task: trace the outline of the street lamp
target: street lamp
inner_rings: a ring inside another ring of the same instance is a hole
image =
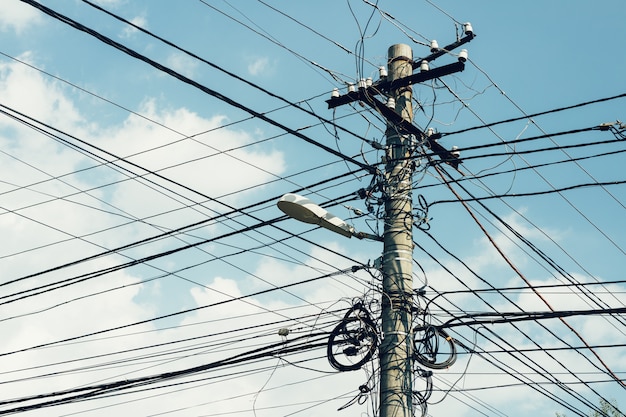
[[[291,193],[287,193],[281,197],[277,203],[278,208],[284,213],[290,217],[308,224],[314,224],[349,238],[353,236],[359,239],[368,239],[382,241],[382,237],[364,232],[358,232],[350,225],[305,197]]]

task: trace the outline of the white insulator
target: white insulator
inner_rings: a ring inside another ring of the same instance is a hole
[[[339,91],[339,89],[337,88],[333,88],[332,92],[331,93],[331,98],[338,98],[340,96]]]
[[[432,53],[437,52],[439,50],[439,46],[437,41],[435,40],[431,40],[430,45],[430,49]]]
[[[380,66],[379,69],[379,77],[382,79],[386,78],[388,75],[387,69],[383,66]]]
[[[395,104],[395,99],[391,97],[389,97],[386,104],[388,108],[394,109],[395,111],[396,102]]]
[[[467,49],[462,49],[459,54],[458,57],[459,62],[463,62],[467,61],[468,57],[468,53]]]
[[[427,71],[429,70],[429,66],[428,61],[424,60],[422,60],[420,66],[420,71],[423,72]]]
[[[363,89],[366,88],[366,82],[365,78],[361,78],[358,83],[358,87],[359,89]]]
[[[348,92],[354,92],[356,91],[355,86],[353,83],[349,83],[348,86]]]
[[[459,158],[460,156],[460,151],[459,151],[457,146],[452,146],[451,153],[452,156],[456,158]]]
[[[471,23],[469,22],[467,22],[463,24],[465,34],[467,35],[471,35],[473,33],[473,29]]]
[[[435,132],[435,129],[431,127],[429,127],[426,132],[426,136],[428,137],[432,136]]]
[[[373,81],[372,77],[368,77],[366,80],[366,86],[369,87],[373,85]]]

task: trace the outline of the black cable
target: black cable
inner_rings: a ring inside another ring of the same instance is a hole
[[[353,163],[371,173],[378,171],[373,167],[359,162],[328,147],[317,142],[298,132],[279,123],[263,114],[257,112],[215,91],[192,80],[187,77],[168,68],[131,49],[126,47],[95,31],[32,0],[22,0],[22,1],[63,22],[95,37],[99,40],[110,45],[131,56],[141,60],[166,73],[184,82],[197,88],[206,93],[267,122],[268,123],[280,128],[293,135],[317,146],[345,160]]]
[[[62,22],[94,37],[102,42],[107,44],[132,57],[140,60],[165,73],[201,91],[276,127],[294,136],[322,149],[331,154],[347,161],[371,173],[375,173],[375,168],[360,162],[329,147],[305,135],[274,120],[262,113],[256,111],[240,103],[173,70],[159,63],[132,49],[127,47],[100,33],[83,25],[76,21],[53,10],[33,0],[19,0],[38,9],[44,13]]]
[[[617,181],[597,182],[592,183],[576,184],[571,186],[547,190],[531,192],[495,195],[492,195],[480,197],[474,197],[461,199],[439,200],[431,202],[430,205],[449,203],[477,202],[486,200],[507,198],[526,197],[544,195],[563,192],[582,188],[600,186],[600,187],[626,184],[626,180],[615,180]]]
[[[454,258],[476,277],[494,289],[492,285],[477,274],[467,265],[463,261],[446,249],[433,237],[428,232],[423,232],[428,236],[442,249],[450,256]],[[463,285],[471,291],[464,282],[433,256],[430,252],[425,252],[449,273],[453,276]],[[535,344],[535,346],[540,347],[538,343],[532,339],[529,335],[513,323],[512,326],[526,337],[531,343]],[[551,334],[554,337],[564,343],[567,344],[562,338],[558,336],[552,331],[545,326],[538,322],[538,324]],[[472,292],[496,313],[498,311],[494,307],[476,292]],[[504,298],[521,311],[524,310],[516,304],[516,303],[503,293],[500,293]],[[555,357],[550,353],[546,354],[554,360],[565,369],[568,369]],[[571,375],[583,383],[585,382],[575,374],[569,371]],[[594,366],[598,369],[600,369],[597,365],[592,363],[586,356],[582,356],[586,359]],[[419,244],[414,241],[415,245],[423,250],[424,250]],[[428,312],[428,303],[424,311],[424,312]],[[421,327],[424,328],[428,328],[427,323]],[[509,344],[514,350],[514,347],[508,341],[505,343]],[[592,391],[597,393],[601,397],[593,388],[589,387]],[[486,329],[491,333],[495,335],[490,329]],[[531,359],[526,356],[528,355],[523,355],[529,360]],[[548,372],[544,368],[543,372]]]
[[[475,345],[471,352],[477,354],[484,360],[506,374],[558,404],[559,404],[581,417],[587,417],[587,414],[575,408],[563,399],[540,385],[538,385],[527,376],[518,374],[513,366],[504,362],[485,350],[478,350]],[[501,340],[509,345],[512,349],[505,349],[498,344],[498,342],[485,335],[481,334],[484,338],[500,348],[514,359],[524,366],[528,366],[550,383],[564,390],[564,392],[571,395],[575,398],[577,393],[568,389],[566,385],[553,376],[549,371],[526,356],[524,360],[513,354],[516,350],[514,346],[506,340]],[[461,347],[466,350],[471,349],[466,345],[461,343],[459,339],[460,335],[456,335],[455,342]],[[578,400],[589,407],[594,408],[592,403],[579,396]],[[445,300],[456,308],[460,309],[455,303],[448,299]],[[444,307],[435,303],[437,307],[451,315]],[[495,335],[488,327],[486,330]],[[475,344],[468,341],[471,346]],[[439,262],[439,264],[445,268],[445,266]],[[531,381],[525,381],[522,377]],[[447,271],[451,274],[454,275],[451,271]],[[432,258],[437,262],[436,258]]]
[[[463,326],[509,323],[527,321],[534,321],[546,319],[561,318],[579,316],[602,315],[609,315],[622,314],[626,313],[626,307],[619,307],[617,308],[606,308],[600,309],[578,310],[552,311],[542,312],[488,312],[469,314],[452,318],[437,327],[445,329]]]
[[[338,125],[335,125],[333,121],[326,119],[313,112],[290,101],[285,98],[274,93],[207,60],[151,32],[146,29],[111,12],[87,0],[82,0],[83,2],[132,27],[137,30],[142,32],[189,56],[200,61],[225,74],[258,90],[272,97],[281,101],[290,106],[314,117],[325,123],[330,124],[343,131],[363,140],[366,139]],[[90,34],[100,40],[126,53],[127,48],[120,44],[111,44],[108,38],[88,28],[84,30],[80,27],[85,27],[74,21],[71,21],[71,26]],[[226,101],[227,103],[246,111],[254,117],[258,117],[257,113],[245,108],[241,105],[233,101],[233,103]],[[167,73],[174,76],[184,82],[189,83],[189,82],[179,77],[187,78],[179,74],[173,75],[174,71],[168,69]],[[349,162],[356,163],[343,154],[332,152],[337,156],[339,156]],[[371,166],[358,163],[356,164],[370,173]],[[274,125],[292,134],[295,131],[274,123]],[[146,57],[140,59],[154,66],[152,61]],[[316,146],[321,145],[311,139],[304,139],[313,141]],[[322,149],[327,150],[331,148],[323,147]],[[189,79],[195,87],[195,82]],[[214,7],[202,2],[213,9]],[[72,20],[64,16],[63,19]],[[262,119],[268,123],[270,121]],[[131,55],[137,58],[139,56]]]
[[[598,141],[567,145],[560,145],[549,147],[525,150],[515,150],[508,152],[502,152],[479,155],[472,155],[463,158],[463,161],[473,160],[482,158],[486,158],[503,156],[510,158],[515,155],[524,155],[545,152],[558,151],[562,151],[565,149],[571,149],[603,145],[624,142],[624,139],[611,139],[613,140]]]
[[[539,116],[585,106],[613,100],[626,97],[626,92],[618,95],[597,99],[563,107],[553,109],[532,114],[490,123],[485,124],[451,132],[441,132],[440,134],[444,136],[457,134],[484,128],[489,128],[501,124],[522,120],[527,120]]]
[[[377,351],[379,343],[378,330],[368,311],[361,302],[358,302],[347,311],[340,323],[336,325],[330,333],[327,344],[327,357],[332,367],[342,372],[355,370],[359,369],[372,358]]]
[[[462,148],[456,149],[461,152],[505,145],[511,145],[548,138],[559,136],[570,135],[589,132],[592,131],[606,131],[608,130],[600,126],[593,126],[589,127],[557,132],[548,134],[544,134],[526,138],[522,138],[506,141],[470,146]],[[603,144],[605,141],[599,142],[585,143],[585,145]],[[552,150],[556,148],[545,148],[545,150]],[[611,141],[606,143],[612,143],[617,141]],[[517,151],[513,151],[513,153],[517,153]],[[539,150],[533,150],[536,152]],[[484,156],[490,156],[489,154]]]
[[[252,119],[252,116],[247,118],[224,124],[200,133],[194,135],[188,136],[146,116],[129,109],[107,99],[70,82],[32,65],[24,61],[1,52],[0,54],[40,72],[48,76],[71,86],[130,113],[179,135],[182,136],[182,140],[188,139],[220,129],[232,126],[239,123]],[[241,146],[219,151],[218,154],[227,154],[229,152],[282,136],[288,133],[282,133],[268,138],[242,145]],[[126,156],[126,159],[170,145],[177,142],[170,142],[170,143],[134,153]],[[86,171],[96,167],[89,167],[55,177],[55,179],[60,178],[64,176]],[[19,188],[25,188],[40,184],[50,180],[48,179],[31,184]],[[266,114],[274,112],[288,107],[288,105],[265,112]],[[4,194],[15,191],[15,189],[0,194]],[[313,126],[308,126],[298,130],[303,130]],[[311,98],[302,101],[305,102],[311,100]],[[299,175],[299,173],[290,175],[293,176]],[[367,141],[364,137],[359,139]],[[228,155],[236,159],[236,156]],[[258,186],[269,184],[265,183]],[[320,122],[322,125],[325,121]]]
[[[18,116],[4,112],[2,109],[0,112],[4,113],[13,118],[42,133],[55,139],[71,147],[76,147],[79,149],[83,149],[76,145],[70,143],[65,140],[57,135],[45,131],[29,122],[25,120],[19,119]],[[336,176],[328,180],[331,181],[322,181],[315,184],[300,188],[298,191],[310,188],[314,186],[319,185],[325,182],[329,182],[345,176],[351,175],[355,172],[349,172],[343,175]],[[107,164],[112,164],[118,166],[115,162],[110,161],[103,158],[94,154],[87,150],[82,150],[93,158],[99,159],[103,159]],[[66,133],[52,127],[44,124],[47,127],[81,142],[82,143],[91,146],[90,144]],[[207,200],[208,201],[216,201],[230,194],[227,194],[222,196]],[[24,117],[26,117],[30,120],[43,123],[20,113]],[[138,221],[145,222],[149,217],[145,218],[136,220],[134,221]],[[64,198],[75,195],[80,193],[75,193],[64,196]],[[30,205],[20,208],[22,209],[27,208],[34,207],[34,205]],[[121,170],[131,172],[126,168],[120,167]],[[202,194],[189,188],[190,191],[193,191],[197,194]],[[145,174],[140,175],[134,173],[132,174],[141,177]],[[129,223],[127,223],[120,225],[114,227],[120,227],[125,225]],[[203,203],[194,202],[194,204],[202,205]],[[1,106],[14,111],[14,110],[5,106],[0,105]],[[112,154],[118,161],[120,158]],[[154,183],[154,184],[162,188],[162,185]],[[178,194],[172,190],[168,190],[175,194]],[[135,166],[145,170],[147,170],[143,168],[136,165]],[[163,178],[171,182],[173,182],[165,177]],[[86,192],[91,190],[84,190],[80,192]],[[98,233],[104,230],[93,232],[94,233]],[[198,227],[192,225],[191,228]],[[102,151],[101,149],[97,148],[95,149]],[[106,230],[110,230],[113,228],[105,229]],[[300,175],[298,173],[292,175]],[[96,189],[101,187],[97,187],[92,189]],[[78,238],[85,237],[86,236],[82,236]],[[42,202],[37,204],[43,204]],[[40,182],[35,184],[42,183]]]
[[[183,185],[157,173],[146,169],[132,162],[124,161],[131,165],[146,171],[158,177],[202,196],[210,201],[216,202],[225,206],[232,211],[220,214],[214,217],[164,232],[160,234],[104,251],[104,252],[74,261],[33,274],[0,283],[0,286],[12,284],[23,280],[29,278],[51,272],[104,256],[119,252],[178,233],[182,231],[201,226],[209,222],[224,218],[234,219],[229,215],[239,213],[252,217],[255,220],[260,221],[262,220],[246,212],[251,208],[278,199],[278,196],[241,208],[236,208]],[[55,131],[86,145],[90,146],[103,153],[111,156],[117,160],[124,160],[124,159],[103,149],[99,148],[69,134],[59,130],[42,122],[35,120],[24,114],[0,104],[0,107],[6,108],[18,114],[22,117],[35,121],[43,125],[47,128]],[[236,233],[243,233],[251,229],[244,228]],[[12,296],[11,294],[0,297],[2,299]],[[315,184],[317,185],[328,181],[324,180]],[[58,140],[65,140],[57,136]],[[283,229],[279,229],[287,233],[291,234]],[[304,188],[310,188],[314,186],[312,185]],[[232,236],[230,233],[225,236]]]
[[[436,297],[430,300],[431,302],[438,297],[453,294],[473,293],[490,292],[494,291],[501,292],[531,290],[526,286],[517,286],[515,287],[503,287],[483,288],[475,289],[457,290],[440,292]],[[626,280],[609,280],[611,281],[591,282],[580,282],[564,284],[547,284],[533,285],[533,287],[537,289],[558,288],[565,288],[574,287],[578,288],[582,287],[600,285],[622,284],[626,283]],[[551,292],[552,295],[555,292]],[[571,292],[567,292],[569,295]]]
[[[481,202],[479,202],[480,206],[493,216],[522,241],[526,244],[553,267],[567,277],[564,269],[560,267],[534,245],[515,230]],[[543,297],[538,291],[536,291],[527,279],[507,258],[493,241],[486,230],[474,216],[466,203],[463,203],[464,206],[503,258],[512,269],[535,293],[539,298],[549,309],[553,310],[549,303]],[[605,373],[610,376],[624,388],[626,388],[626,386],[613,372],[604,361],[593,349],[588,349],[607,372]],[[561,318],[561,322],[583,343],[589,345],[586,341],[571,325]],[[450,178],[450,174],[444,170],[437,169],[441,176],[442,180],[444,180],[449,188],[459,200],[460,197],[447,181],[443,174],[444,173]],[[541,326],[553,336],[564,343],[568,344],[547,327]],[[591,365],[599,369],[601,368],[586,356],[582,355]],[[463,191],[471,196],[473,195],[461,185]],[[602,397],[598,392],[592,389],[593,392]],[[556,361],[566,369],[559,361]]]
[[[337,315],[344,312],[344,309],[323,311],[324,315],[329,315],[332,321],[325,323],[320,322],[320,313],[311,314],[269,322],[209,333],[157,343],[131,348],[127,348],[110,352],[59,361],[1,372],[0,375],[35,370],[97,359],[112,357],[119,355],[166,347],[194,341],[205,340],[209,338],[221,338],[214,345],[219,346],[268,336],[267,330],[263,330],[261,334],[253,335],[248,333],[236,339],[226,339],[225,336],[240,333],[244,331],[260,329],[269,326],[274,326],[294,322],[302,324],[305,319],[313,319],[312,329],[319,331],[336,323]],[[205,349],[212,346],[204,342],[194,347],[184,347],[132,357],[127,357],[98,364],[93,364],[61,371],[57,371],[16,379],[0,381],[0,385],[26,381],[72,373],[84,370],[91,370],[112,365],[129,363],[144,359],[176,354],[192,350]]]
[[[584,350],[588,350],[590,347],[581,345],[582,346],[574,346],[552,347],[528,348],[521,348],[515,350],[518,352],[532,352],[555,351],[561,351]],[[597,344],[589,346],[595,349],[621,349],[626,348],[626,343],[619,343],[613,344]],[[483,352],[494,353],[505,353],[508,351],[503,349],[499,349],[497,350],[486,350]],[[602,375],[606,375],[606,372],[594,372],[595,374]],[[611,379],[605,382],[615,382]],[[617,372],[619,373],[624,373],[625,372]]]
[[[614,151],[604,152],[572,158],[521,167],[517,167],[508,170],[477,175],[467,176],[448,180],[451,183],[458,183],[491,177],[493,176],[509,174],[527,170],[535,170],[538,168],[542,168],[562,164],[579,161],[625,153],[626,149],[619,149]],[[437,187],[445,185],[439,182],[430,184],[413,186],[415,190]]]
[[[287,18],[317,35],[327,41],[333,44],[339,48],[344,52],[350,54],[354,53],[351,50],[345,47],[336,41],[332,40],[322,33],[303,23],[284,12],[277,8],[269,4],[262,0],[256,0],[260,3],[269,8],[275,12]]]
[[[326,341],[319,342],[319,336],[327,337],[328,333],[319,333],[317,334],[303,336],[289,340],[289,343],[303,339],[307,341],[302,345],[291,347],[287,347],[284,341],[254,349],[214,362],[175,371],[165,372],[160,374],[134,378],[66,390],[9,400],[0,401],[0,406],[36,400],[65,396],[65,398],[44,401],[39,403],[10,409],[0,410],[0,415],[12,414],[18,412],[22,412],[93,398],[112,392],[117,392],[151,384],[201,373],[227,365],[244,363],[252,360],[286,354],[312,350],[326,345]]]
[[[78,340],[88,337],[102,334],[135,326],[172,317],[226,304],[248,298],[266,294],[287,288],[316,281],[322,279],[352,271],[351,267],[340,271],[322,275],[322,276],[315,277],[284,285],[263,290],[217,302],[183,310],[135,322],[106,329],[99,330],[82,335],[70,337],[56,341],[48,342],[28,347],[6,352],[0,352],[0,357],[11,355],[45,347]]]

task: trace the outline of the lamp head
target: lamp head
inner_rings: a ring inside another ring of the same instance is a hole
[[[287,215],[297,220],[310,224],[315,224],[349,238],[356,234],[353,227],[316,204],[304,197],[296,194],[288,193],[281,197],[277,204],[278,208]]]

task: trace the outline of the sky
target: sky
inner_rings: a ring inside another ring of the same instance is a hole
[[[383,182],[361,168],[368,165],[380,168],[383,152],[371,145],[385,143],[385,119],[363,102],[328,109],[332,89],[342,93],[363,77],[378,81],[391,44],[409,44],[415,60],[429,56],[432,39],[443,47],[463,36],[463,23],[470,22],[476,36],[465,47],[469,56],[463,71],[413,86],[414,125],[424,132],[432,128],[445,148],[459,147],[462,162],[457,171],[420,145],[414,157],[413,286],[425,291],[415,298],[415,326],[442,326],[453,338],[457,355],[451,366],[434,370],[426,409],[415,404],[415,415],[496,416],[500,417],[586,415],[606,399],[626,409],[626,330],[623,314],[599,314],[626,308],[626,189],[624,144],[626,39],[622,28],[626,13],[621,0],[525,2],[387,1],[364,0],[297,2],[267,0],[217,1],[75,0],[40,1],[49,14],[22,0],[4,0],[0,6],[0,177],[0,416],[20,412],[27,416],[262,416],[378,415],[378,352],[358,370],[338,371],[326,357],[329,335],[356,301],[364,302],[376,326],[380,324],[381,274],[376,267],[383,243],[346,237],[285,217],[275,204],[284,193],[301,193],[361,231],[381,236],[384,220],[377,187],[371,199],[359,199],[357,191]],[[457,62],[460,47],[429,63],[434,68]],[[425,395],[428,382],[415,371],[414,389]],[[540,319],[513,322],[511,315],[537,312]],[[451,355],[443,340],[439,360]],[[565,312],[577,312],[565,318],[545,316]]]

